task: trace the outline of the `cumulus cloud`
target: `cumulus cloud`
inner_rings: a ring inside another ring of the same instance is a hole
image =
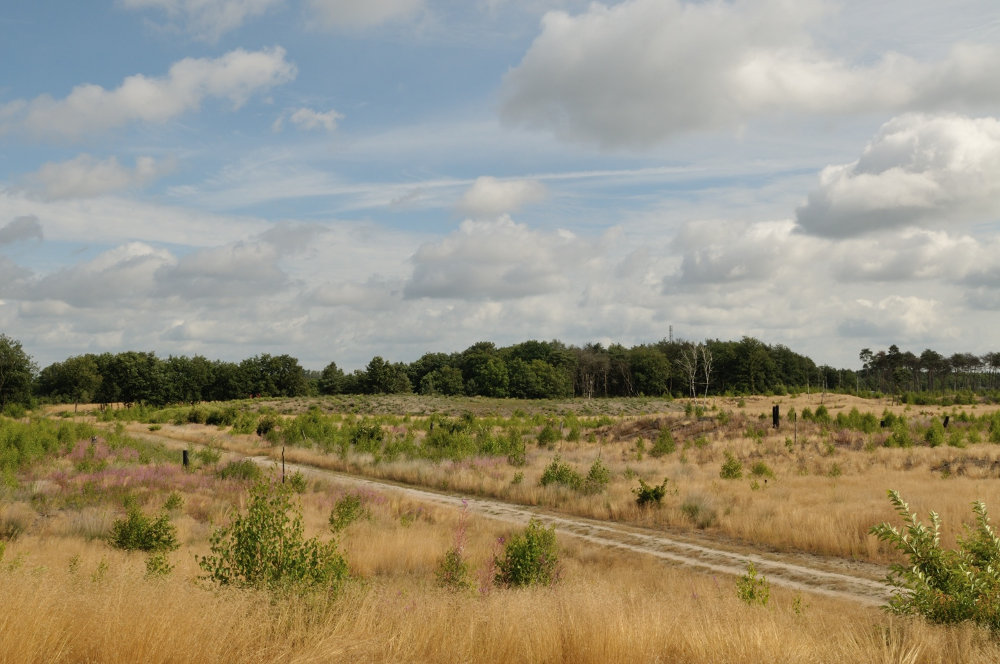
[[[964,279],[971,269],[1000,262],[1000,246],[995,242],[990,245],[967,235],[954,236],[942,231],[907,229],[882,242],[874,242],[864,239],[855,239],[831,243],[828,255],[832,275],[840,282],[899,282],[930,279],[954,282]]]
[[[489,176],[483,176],[478,178],[464,194],[458,205],[459,212],[475,218],[491,217],[520,210],[523,206],[544,200],[547,194],[546,188],[539,181],[522,179],[510,180],[502,180]]]
[[[940,303],[936,300],[914,296],[892,295],[877,301],[859,299],[854,302],[850,315],[846,316],[838,326],[838,333],[847,337],[874,337],[902,341],[939,336],[948,326],[943,316]]]
[[[33,215],[23,215],[15,218],[4,226],[0,227],[0,245],[13,243],[30,239],[43,239],[42,227],[37,217]]]
[[[592,249],[570,232],[564,231],[548,234],[533,230],[504,216],[495,221],[464,221],[458,230],[440,241],[422,245],[413,256],[414,271],[404,290],[407,298],[508,299],[554,292],[566,288],[569,282],[568,273],[592,254]]]
[[[685,224],[674,239],[673,247],[682,257],[679,269],[664,280],[665,293],[684,287],[715,284],[731,284],[739,282],[768,281],[775,279],[781,269],[792,270],[805,264],[814,253],[815,243],[794,234],[794,223],[789,220],[782,221],[751,223],[728,221],[698,221]]]
[[[278,265],[279,252],[272,244],[242,242],[231,245],[201,250],[183,257],[172,265],[166,265],[156,273],[156,296],[175,296],[188,300],[199,300],[217,298],[255,297],[282,291],[289,283],[288,277]]]
[[[284,128],[284,124],[286,119],[301,130],[308,131],[320,129],[332,133],[337,127],[339,121],[345,117],[334,110],[322,112],[307,108],[299,108],[297,109],[290,109],[276,119],[272,126],[273,131],[280,131]]]
[[[286,0],[118,0],[124,8],[136,10],[154,9],[164,12],[170,21],[181,23],[183,28],[198,38],[214,42],[223,34],[241,26],[247,19],[261,15],[270,9],[283,4]]]
[[[954,115],[933,116],[907,113],[884,124],[856,162],[826,167],[821,173],[819,188],[810,193],[807,204],[796,211],[799,224],[806,232],[833,237],[852,236],[894,227],[942,225],[1000,211],[1000,122],[995,118],[972,118]]]
[[[297,73],[295,65],[285,59],[285,51],[280,46],[258,51],[234,50],[216,59],[186,58],[172,65],[165,77],[153,78],[138,74],[126,78],[118,88],[111,90],[92,84],[78,85],[64,99],[55,99],[48,95],[39,96],[29,102],[16,100],[0,108],[0,134],[21,127],[37,137],[72,139],[136,122],[162,123],[199,108],[204,100],[210,98],[228,99],[237,109],[253,95],[294,79]]]
[[[84,263],[62,269],[50,274],[35,282],[26,286],[20,298],[31,301],[44,300],[60,301],[77,307],[100,307],[112,302],[118,305],[125,303],[138,304],[153,290],[155,274],[165,266],[172,265],[176,260],[169,251],[156,248],[141,242],[132,242],[109,250]]]
[[[403,282],[396,280],[388,280],[374,276],[363,282],[327,282],[316,287],[309,296],[309,300],[316,305],[332,307],[344,307],[355,310],[368,311],[387,311],[400,308]]]
[[[413,16],[423,8],[424,0],[365,0],[361,2],[354,0],[308,0],[307,4],[315,20],[323,27],[329,29],[361,29],[374,27],[392,21]]]
[[[611,6],[595,3],[578,16],[555,10],[544,15],[541,32],[518,65],[506,75],[503,85],[501,115],[508,123],[555,132],[559,137],[614,147],[641,147],[685,131],[736,127],[764,113],[844,113],[965,107],[1000,100],[1000,81],[993,70],[1000,51],[997,47],[959,44],[939,62],[921,62],[900,53],[886,53],[872,61],[851,62],[825,52],[814,45],[810,31],[824,15],[823,3],[764,0],[760,2],[683,2],[679,0],[630,0]]]
[[[114,156],[100,160],[88,154],[82,154],[69,161],[46,163],[36,172],[24,177],[28,188],[48,199],[85,198],[123,190],[140,188],[171,171],[175,165],[172,160],[157,162],[153,157],[141,156],[136,158],[134,168],[129,168],[120,164]]]

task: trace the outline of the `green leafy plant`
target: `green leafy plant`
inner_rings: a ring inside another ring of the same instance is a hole
[[[150,554],[146,561],[146,578],[162,578],[167,576],[173,571],[174,567],[169,561],[165,552],[159,551]]]
[[[243,460],[232,461],[217,471],[218,477],[222,479],[231,479],[247,481],[252,480],[258,480],[262,477],[262,472],[259,466],[249,459],[241,459]]]
[[[720,478],[725,479],[740,479],[743,475],[743,467],[741,462],[733,455],[729,451],[725,451],[725,460],[720,470]]]
[[[773,479],[775,476],[773,470],[763,461],[756,461],[751,467],[751,474],[756,477],[760,478],[761,477]]]
[[[672,453],[676,450],[676,445],[670,430],[666,428],[662,428],[648,453],[655,458],[659,458]]]
[[[770,592],[769,582],[761,573],[759,576],[755,566],[752,562],[748,562],[746,569],[746,573],[737,579],[736,586],[737,597],[749,605],[755,605],[766,606],[769,600]]]
[[[568,464],[562,461],[559,455],[556,455],[551,462],[545,469],[540,480],[541,486],[548,486],[554,484],[573,489],[579,489],[583,483],[583,477]]]
[[[278,592],[300,589],[319,589],[337,591],[348,578],[347,562],[339,552],[335,540],[323,542],[315,538],[305,539],[300,505],[293,504],[291,488],[262,478],[251,486],[246,512],[235,515],[230,524],[214,531],[210,538],[211,555],[197,558],[199,565],[206,574],[204,578],[228,586],[262,589]]]
[[[929,512],[929,524],[923,523],[896,491],[890,490],[888,494],[890,501],[904,523],[901,529],[884,522],[874,526],[870,530],[880,541],[887,542],[909,559],[907,564],[894,564],[890,567],[889,582],[897,589],[886,608],[892,613],[921,615],[935,623],[975,622],[996,631],[1000,630],[1000,542],[990,524],[986,506],[977,500],[972,506],[975,522],[958,541],[958,549],[943,549],[940,543],[940,518],[936,512]]]
[[[511,536],[505,543],[503,554],[494,558],[495,572],[494,581],[497,585],[508,587],[539,585],[552,585],[558,578],[558,550],[554,527],[544,527],[537,519],[532,519],[524,531]]]
[[[108,541],[113,547],[129,551],[137,550],[151,552],[162,552],[176,550],[179,546],[176,535],[176,527],[170,522],[168,514],[162,513],[154,519],[144,515],[138,508],[133,508],[128,511],[126,518],[115,521]]]
[[[580,490],[586,494],[595,494],[603,492],[607,487],[610,481],[611,475],[610,470],[606,467],[598,457],[591,466],[586,477],[583,480]]]
[[[360,519],[369,517],[369,513],[360,496],[356,494],[346,494],[335,503],[328,520],[331,530],[335,533],[341,532],[351,524]]]
[[[653,505],[659,505],[666,493],[666,487],[668,480],[666,477],[660,485],[650,485],[641,478],[639,478],[639,487],[632,490],[636,495],[636,502],[639,507],[645,507]]]

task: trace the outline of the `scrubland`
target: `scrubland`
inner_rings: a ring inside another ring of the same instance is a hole
[[[221,587],[206,580],[196,558],[209,552],[211,533],[246,505],[250,479],[228,470],[226,449],[290,460],[469,495],[484,495],[558,511],[709,538],[721,545],[883,563],[897,558],[867,532],[874,523],[895,519],[884,492],[897,488],[919,512],[941,512],[946,543],[960,534],[973,500],[1000,505],[993,481],[1000,467],[990,407],[901,407],[832,395],[810,396],[615,405],[468,401],[440,416],[414,398],[355,412],[343,401],[196,406],[167,411],[119,413],[63,419],[75,423],[27,461],[6,467],[0,498],[0,662],[272,662],[465,662],[469,661],[558,662],[991,662],[1000,660],[1000,645],[988,631],[970,625],[940,626],[847,601],[774,588],[765,607],[740,600],[734,577],[693,572],[640,555],[560,538],[559,579],[554,585],[512,589],[493,584],[494,560],[514,527],[383,491],[359,490],[328,480],[297,479],[306,534],[338,543],[352,575],[340,593],[274,593]],[[129,509],[170,516],[180,547],[168,554],[169,572],[149,573],[146,553],[121,551],[108,544],[110,531]],[[471,569],[472,587],[451,591],[435,581],[443,556],[458,539]],[[326,523],[337,501],[349,494],[359,497],[367,515],[334,536]],[[640,509],[634,499],[640,478],[653,485],[668,480],[661,505]],[[877,417],[869,431],[835,424],[853,408]],[[797,410],[797,425],[784,418],[779,429],[770,427],[773,404]],[[905,417],[909,438],[879,422],[887,411]],[[925,433],[946,413],[952,420],[941,442]],[[830,418],[802,419],[803,409],[822,405]],[[178,444],[192,450],[192,467],[180,468]],[[721,477],[729,460],[741,466],[740,478]],[[607,473],[587,482],[597,460]],[[209,423],[214,409],[233,408]]]

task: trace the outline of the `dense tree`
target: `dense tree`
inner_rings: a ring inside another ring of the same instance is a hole
[[[75,406],[82,402],[88,402],[93,399],[102,380],[97,363],[92,355],[85,355],[71,357],[64,361],[55,363],[46,367],[39,373],[37,389],[40,395],[54,400],[74,403]]]
[[[0,334],[0,412],[9,404],[25,405],[30,404],[33,382],[37,368],[31,358],[23,349],[20,341],[11,338],[4,334]]]
[[[345,385],[345,376],[343,371],[338,367],[336,363],[331,361],[322,371],[317,384],[319,393],[325,395],[332,395],[342,393]]]

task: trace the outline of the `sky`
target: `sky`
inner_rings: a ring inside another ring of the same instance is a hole
[[[562,0],[6,0],[0,6],[0,332],[19,340],[41,367],[80,353],[132,350],[236,361],[259,354],[291,354],[307,368],[363,368],[374,355],[407,363],[427,352],[455,352],[485,339],[503,346],[531,339],[632,345],[660,340],[757,337],[837,367],[856,368],[861,348],[984,353],[1000,349],[1000,10],[994,0],[625,0],[617,3]]]

